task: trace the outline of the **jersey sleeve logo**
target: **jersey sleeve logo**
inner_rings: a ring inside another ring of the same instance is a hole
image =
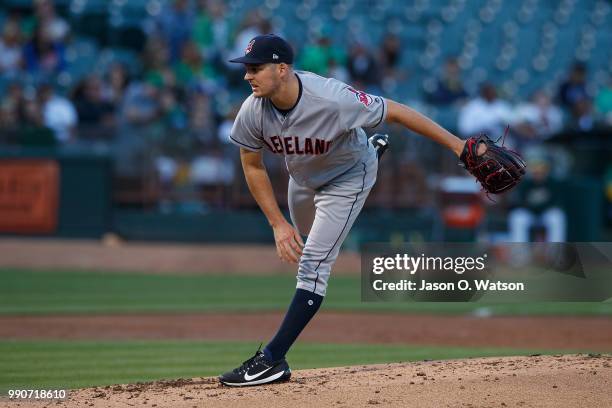
[[[373,100],[372,96],[362,91],[356,90],[355,89],[351,87],[347,87],[346,89],[355,95],[357,101],[365,105],[366,107],[372,104]]]
[[[245,55],[251,52],[252,48],[254,44],[255,40],[254,39],[250,41],[245,49]]]

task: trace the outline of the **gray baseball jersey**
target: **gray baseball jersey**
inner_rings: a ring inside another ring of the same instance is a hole
[[[363,206],[368,195],[375,182],[378,165],[375,151],[362,127],[376,127],[385,120],[387,109],[386,101],[382,97],[370,95],[355,89],[337,80],[325,78],[309,72],[296,71],[302,90],[296,106],[285,115],[278,111],[267,98],[248,97],[242,105],[231,132],[231,141],[240,147],[253,151],[266,149],[275,154],[284,155],[290,178],[288,189],[288,201],[292,222],[299,232],[307,237],[298,268],[297,287],[324,296],[332,267],[338,255],[341,246]]]
[[[311,188],[317,188],[351,168],[357,161],[368,155],[367,136],[361,127],[374,128],[384,121],[387,110],[384,98],[367,94],[356,90],[344,83],[334,79],[325,78],[309,72],[296,71],[302,87],[302,93],[297,105],[285,117],[274,107],[268,98],[258,98],[251,95],[244,102],[233,125],[230,138],[232,142],[248,150],[257,151],[265,148],[273,153],[284,155],[288,171],[293,179],[299,184]]]

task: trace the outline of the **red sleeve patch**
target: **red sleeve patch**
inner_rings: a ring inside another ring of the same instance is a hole
[[[351,87],[347,87],[346,89],[355,95],[355,96],[357,100],[358,101],[366,106],[369,106],[373,101],[373,97],[368,94],[362,91],[356,90],[355,89]]]

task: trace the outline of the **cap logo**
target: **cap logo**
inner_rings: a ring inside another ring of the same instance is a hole
[[[245,49],[245,55],[251,52],[253,46],[255,42],[254,38],[253,40],[251,40]]]
[[[277,54],[273,53],[272,56],[273,59],[279,59],[279,56]]]

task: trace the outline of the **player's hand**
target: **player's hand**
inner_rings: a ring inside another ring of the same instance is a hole
[[[297,263],[301,255],[304,244],[300,235],[296,229],[291,226],[288,222],[284,222],[273,228],[277,251],[277,253],[280,259],[292,263]]]

